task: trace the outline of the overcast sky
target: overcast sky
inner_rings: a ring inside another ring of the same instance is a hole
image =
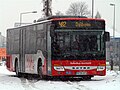
[[[6,30],[9,28],[14,27],[14,23],[19,22],[20,22],[20,13],[27,12],[35,11],[39,12],[35,14],[30,13],[32,14],[26,14],[22,15],[22,22],[27,23],[32,23],[36,18],[36,20],[42,16],[43,12],[42,13],[43,5],[42,0],[0,0],[0,32],[2,32],[2,35],[6,36]],[[112,29],[113,27],[113,14],[114,10],[113,6],[110,6],[110,3],[114,3],[116,8],[116,31],[120,32],[120,16],[119,18],[120,14],[120,0],[94,0],[94,16],[95,16],[97,11],[99,11],[102,17],[102,18],[106,20],[106,25],[108,29]],[[52,0],[52,11],[54,15],[57,11],[60,11],[64,13],[65,13],[67,9],[68,9],[70,4],[73,2],[82,1],[86,2],[87,5],[88,3],[88,8],[90,11],[92,7],[91,6],[92,0]]]

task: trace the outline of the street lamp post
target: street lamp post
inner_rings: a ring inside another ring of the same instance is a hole
[[[113,21],[113,37],[115,37],[115,4],[111,4],[109,5],[114,6],[114,10]]]
[[[92,19],[94,16],[94,0],[92,0]]]
[[[22,15],[25,14],[33,13],[37,13],[37,11],[33,11],[31,12],[26,12],[20,13],[20,27],[22,23]]]

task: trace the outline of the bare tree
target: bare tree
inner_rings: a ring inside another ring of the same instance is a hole
[[[51,16],[52,14],[52,7],[51,9],[52,0],[43,0],[43,11],[45,16],[48,17],[46,16]]]
[[[101,16],[98,10],[95,17],[96,18],[101,18]]]
[[[71,3],[70,7],[69,8],[66,13],[67,15],[78,16],[84,16],[91,17],[91,14],[89,10],[88,9],[88,5],[84,2],[74,2],[76,3]]]

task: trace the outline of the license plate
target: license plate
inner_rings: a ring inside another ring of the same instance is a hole
[[[87,75],[87,72],[77,72],[76,75]]]

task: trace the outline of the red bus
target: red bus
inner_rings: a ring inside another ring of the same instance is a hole
[[[90,78],[96,75],[104,76],[106,73],[106,41],[109,41],[109,33],[105,31],[105,21],[102,19],[96,19],[83,17],[75,16],[52,16],[45,19],[39,19],[37,23],[25,26],[23,26],[16,28],[12,28],[7,30],[7,53],[9,57],[6,62],[9,62],[7,66],[9,66],[8,69],[12,71],[15,71],[17,76],[19,76],[23,73],[34,74],[38,74],[41,78],[42,76],[59,77],[75,77]]]

